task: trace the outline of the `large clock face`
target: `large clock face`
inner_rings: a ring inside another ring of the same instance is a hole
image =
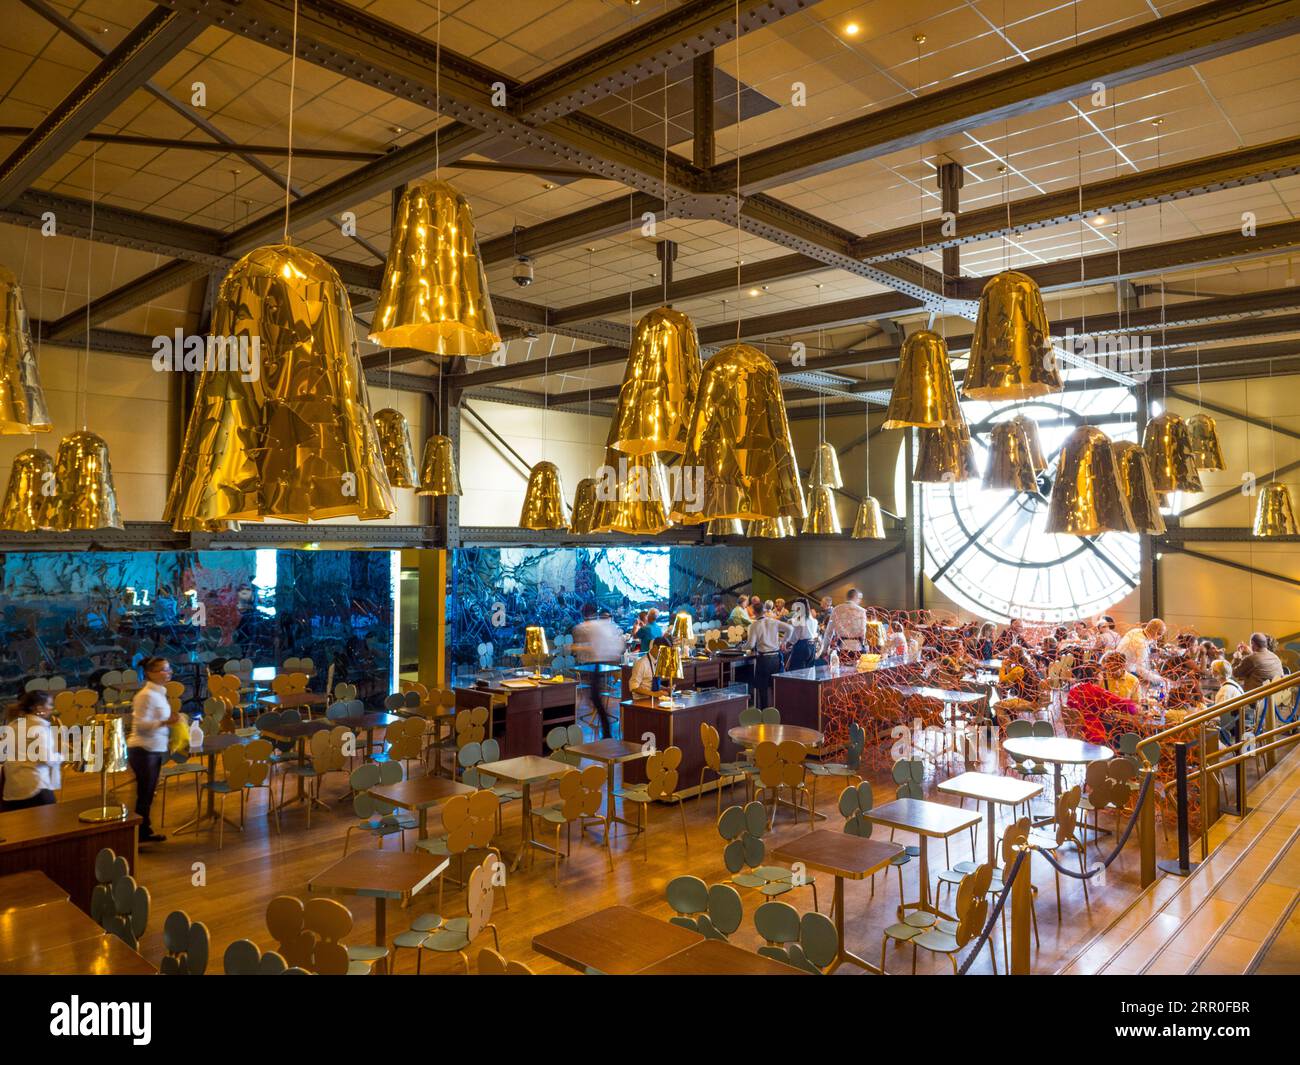
[[[1046,533],[1046,516],[1059,450],[1081,419],[1102,429],[1114,440],[1136,440],[1136,398],[1130,390],[1093,379],[1096,388],[1015,403],[963,402],[981,472],[987,466],[991,424],[1024,413],[1037,422],[1048,469],[1038,476],[1038,494],[983,490],[978,480],[953,484],[925,484],[923,493],[924,571],[942,593],[978,616],[1003,621],[1018,617],[1031,621],[1062,622],[1099,614],[1137,587],[1139,576],[1139,539],[1137,535],[1112,533],[1086,538]]]

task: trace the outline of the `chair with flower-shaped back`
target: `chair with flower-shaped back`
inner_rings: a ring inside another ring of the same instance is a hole
[[[724,864],[731,875],[730,883],[743,888],[755,890],[768,897],[781,895],[799,886],[812,887],[815,910],[819,908],[815,879],[805,873],[798,881],[792,869],[782,866],[765,864],[766,848],[764,838],[769,828],[766,808],[759,801],[751,801],[745,807],[733,806],[723,811],[717,822],[718,833],[726,842],[723,854]]]
[[[730,884],[717,884],[710,887],[698,877],[687,875],[674,878],[666,886],[666,899],[676,914],[668,922],[698,932],[707,938],[725,941],[738,930],[743,920],[743,904],[739,893]]]
[[[1053,834],[1030,832],[1029,844],[1042,852],[1055,855],[1068,843],[1073,843],[1078,857],[1080,873],[1086,873],[1085,858],[1085,846],[1078,832],[1078,818],[1077,813],[1081,796],[1081,788],[1077,785],[1061,793],[1056,804],[1056,813]],[[1060,871],[1054,869],[1056,885],[1058,921],[1061,917]],[[1090,902],[1087,878],[1082,883],[1086,907],[1090,910]]]
[[[1011,769],[1022,777],[1047,779],[1051,771],[1047,765],[1034,759],[1010,755],[1012,762]],[[1039,723],[1026,718],[1018,718],[1008,722],[1005,727],[1005,736],[1007,740],[1032,737],[1040,734],[1034,727]],[[1030,802],[1025,802],[1026,813],[1030,812]]]
[[[770,823],[774,824],[776,812],[781,800],[781,789],[789,790],[790,804],[794,807],[796,822],[801,797],[811,799],[806,783],[806,761],[809,750],[805,745],[793,740],[786,740],[778,744],[771,741],[760,742],[753,750],[753,760],[758,772],[755,790],[756,798],[764,792],[771,797]],[[811,825],[813,818],[809,801],[809,820]]]
[[[344,857],[348,852],[351,833],[357,831],[375,836],[377,848],[382,848],[383,838],[398,833],[401,849],[405,850],[405,832],[418,826],[415,816],[401,811],[394,804],[370,794],[371,788],[398,783],[403,779],[401,764],[396,762],[365,762],[350,773],[349,782],[353,795],[353,808],[359,822],[348,827],[345,833]]]
[[[874,806],[874,793],[870,781],[861,781],[842,790],[838,802],[839,813],[846,819],[843,828],[844,833],[862,838],[870,838],[875,827],[869,815]],[[888,864],[897,870],[900,902],[904,897],[902,867],[911,862],[912,858],[905,850],[895,855]],[[871,893],[874,898],[875,878],[874,872],[871,877]]]
[[[748,706],[741,710],[738,720],[740,726],[749,726],[767,724],[772,725],[780,723],[780,710],[775,707],[759,708],[755,706]]]
[[[245,724],[246,707],[240,691],[240,681],[237,676],[224,674],[211,674],[208,679],[209,700],[205,704],[205,711],[209,701],[213,699],[220,699],[225,705],[229,713],[238,713],[241,727]]]
[[[201,975],[205,973],[209,958],[210,938],[207,926],[200,922],[192,922],[184,911],[176,910],[168,915],[163,924],[163,942],[165,953],[159,964],[159,972],[164,975]]]
[[[728,787],[729,797],[736,781],[744,780],[746,787],[746,799],[753,799],[753,775],[759,770],[751,761],[723,762],[720,751],[720,735],[717,729],[706,722],[700,722],[700,734],[705,764],[701,767],[698,797],[702,801],[705,772],[712,772],[716,777],[716,817],[721,815],[721,793],[724,786]]]
[[[290,970],[283,956],[275,951],[262,952],[256,943],[246,939],[233,941],[223,954],[223,971],[225,975],[247,976],[264,975],[282,975]],[[293,972],[306,973],[305,969],[295,968]]]
[[[1083,821],[1080,828],[1086,842],[1087,815],[1090,811],[1093,816],[1092,834],[1094,844],[1100,837],[1100,812],[1106,809],[1114,810],[1117,824],[1124,809],[1134,794],[1132,785],[1138,778],[1138,768],[1134,758],[1121,757],[1089,763],[1085,773],[1084,793],[1079,802],[1079,809],[1083,814]]]
[[[823,777],[836,778],[840,781],[852,778],[861,779],[861,762],[865,748],[866,739],[865,730],[855,721],[850,721],[848,729],[848,741],[845,748],[845,758],[843,762],[826,762],[810,761],[805,767],[812,781],[812,787],[810,791],[810,807],[813,817],[816,818],[816,796],[818,779]]]
[[[990,893],[996,897],[1008,887],[1004,878],[1014,866],[1018,851],[1027,844],[1032,830],[1030,816],[1025,816],[1004,828],[999,849],[1002,864],[993,870]],[[1002,910],[1001,918],[1005,968],[1009,972],[1009,951],[1006,925],[1010,899]],[[1034,897],[1038,890],[1036,885],[1031,885],[1031,921],[1036,947],[1040,946]],[[1027,872],[1028,866],[1021,870]]]
[[[649,807],[653,802],[674,802],[678,805],[685,848],[689,849],[689,839],[681,793],[677,789],[682,753],[679,747],[671,746],[662,750],[658,750],[647,759],[645,769],[647,781],[637,784],[626,784],[615,792],[616,796],[639,807],[638,829],[643,835],[645,861],[648,861],[648,841]]]
[[[54,694],[54,713],[60,724],[66,727],[78,726],[83,727],[88,724],[96,711],[100,695],[92,689],[83,689],[65,689]]]
[[[424,722],[419,719],[407,719],[403,718],[392,723],[386,727],[383,741],[385,749],[374,756],[374,760],[398,762],[404,765],[408,777],[410,772],[410,763],[421,759],[424,731]]]
[[[425,733],[426,737],[425,756],[427,761],[431,761],[434,773],[444,773],[443,752],[452,740],[458,714],[455,705],[455,692],[450,689],[427,690],[422,686],[412,686],[401,692],[405,707],[399,712],[422,718],[426,723]]]
[[[501,760],[499,742],[493,738],[480,741],[472,741],[460,747],[457,753],[458,764],[461,769],[461,781],[475,788],[489,790],[498,798],[497,827],[501,829],[501,809],[509,803],[523,799],[523,792],[511,784],[498,783],[497,778],[481,771],[478,767],[483,764]]]
[[[424,951],[458,954],[468,974],[469,968],[468,949],[483,930],[491,930],[496,950],[500,950],[498,930],[491,921],[497,875],[504,867],[499,857],[490,851],[470,874],[467,892],[467,917],[443,921],[420,942],[417,954],[417,975],[420,967],[420,959]]]
[[[222,815],[214,819],[218,828],[218,849],[223,846],[225,801],[231,794],[238,794],[240,801],[240,831],[245,826],[246,795],[255,789],[266,788],[268,811],[274,818],[277,832],[280,828],[278,809],[273,799],[270,781],[272,745],[268,740],[259,738],[244,744],[236,744],[224,750],[222,758],[226,776],[224,780],[207,782],[205,786],[220,802]]]
[[[337,726],[332,729],[319,731],[312,734],[308,741],[309,760],[302,762],[286,763],[281,776],[280,807],[285,807],[286,782],[289,776],[295,776],[306,782],[308,789],[306,805],[307,811],[307,824],[310,829],[312,808],[315,803],[322,803],[321,791],[324,778],[331,773],[345,771],[351,731],[346,726]]]
[[[203,702],[203,713],[200,722],[205,735],[213,736],[225,731],[233,731],[233,722],[229,715],[229,706],[224,699],[214,696],[210,696]]]
[[[815,911],[801,915],[795,908],[784,902],[770,901],[759,906],[754,915],[755,928],[766,943],[756,951],[760,955],[778,960],[813,974],[826,974],[839,953],[839,940],[835,924],[830,918]]]
[[[915,976],[918,949],[948,956],[955,976],[958,971],[957,955],[984,929],[990,911],[989,894],[992,877],[992,866],[986,863],[964,876],[957,887],[954,920],[941,918],[928,928],[907,936],[905,940],[913,946],[912,972]],[[881,970],[884,971],[886,946],[891,937],[891,929],[886,929],[882,936]],[[994,972],[996,975],[996,958],[991,937],[986,941]]]
[[[207,774],[207,766],[202,759],[191,760],[192,754],[190,747],[186,745],[177,750],[170,750],[163,755],[163,763],[160,769],[158,779],[161,803],[160,826],[165,826],[168,784],[175,780],[182,780],[188,777],[193,780],[196,805],[196,810],[201,806],[201,777]]]
[[[488,736],[489,708],[485,706],[460,707],[455,712],[454,724],[455,744],[458,751],[470,743],[482,743]]]
[[[415,847],[435,856],[457,859],[455,883],[463,887],[466,883],[465,856],[473,851],[490,851],[500,857],[500,851],[491,844],[496,828],[496,820],[499,801],[490,790],[484,789],[472,793],[452,796],[441,805],[439,812],[441,831],[416,841]],[[446,877],[440,877],[438,887],[438,910],[442,909],[444,885]]]
[[[559,801],[553,804],[532,808],[534,818],[555,828],[554,861],[554,881],[559,886],[559,840],[562,829],[566,835],[565,857],[571,854],[572,839],[571,830],[574,823],[578,823],[581,831],[589,821],[603,825],[602,835],[611,871],[613,866],[608,817],[599,812],[603,803],[607,771],[599,765],[592,765],[580,770],[575,768],[559,778],[558,787]]]
[[[353,919],[350,911],[335,899],[320,896],[309,898],[305,904],[295,896],[281,895],[269,901],[266,911],[267,930],[277,942],[276,952],[290,966],[321,975],[362,975],[368,973],[375,963],[388,957],[387,949],[376,946],[347,947],[341,940],[352,930]]]
[[[67,681],[63,676],[55,675],[47,677],[35,677],[26,682],[24,690],[28,692],[48,692],[53,693],[67,689]]]
[[[529,967],[518,961],[509,961],[496,951],[489,948],[484,948],[479,952],[477,960],[478,975],[535,975]]]
[[[291,674],[298,673],[309,677],[315,674],[315,665],[311,657],[289,657],[284,660],[279,670],[279,674]]]
[[[92,889],[89,916],[108,933],[115,935],[130,947],[136,950],[147,925],[151,903],[150,893],[131,876],[126,858],[118,855],[112,849],[104,848],[97,853],[93,867],[96,884]]]

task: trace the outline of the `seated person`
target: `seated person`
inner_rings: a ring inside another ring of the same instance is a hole
[[[1099,685],[1112,694],[1135,703],[1140,700],[1140,682],[1134,674],[1128,671],[1128,664],[1126,656],[1119,652],[1108,652],[1102,658],[1100,675],[1098,679]]]
[[[1030,661],[1024,645],[1014,643],[1007,646],[1003,653],[1003,659],[999,674],[999,686],[1003,691],[1004,697],[1009,695],[1024,699],[1032,704],[1038,705],[1041,693],[1041,678],[1036,668]]]
[[[672,642],[661,634],[652,640],[646,652],[635,662],[629,677],[629,686],[633,698],[650,698],[657,690],[658,681],[655,675],[655,662],[659,649],[672,646]]]

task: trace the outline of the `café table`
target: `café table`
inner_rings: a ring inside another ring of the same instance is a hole
[[[1008,739],[1003,742],[1003,748],[1007,753],[1017,757],[1051,764],[1053,768],[1053,804],[1051,816],[1038,819],[1034,824],[1039,825],[1055,822],[1056,805],[1061,795],[1062,775],[1062,766],[1086,764],[1113,758],[1114,754],[1111,748],[1086,741],[1065,737],[1046,737],[1031,736]]]
[[[881,973],[880,968],[848,950],[845,945],[845,909],[844,884],[846,879],[863,880],[888,867],[890,861],[904,850],[899,844],[828,830],[814,830],[806,835],[782,845],[773,852],[772,859],[790,864],[799,863],[806,868],[831,874],[835,877],[834,898],[835,923],[838,947],[831,971],[847,962],[877,974]]]
[[[53,902],[69,902],[69,893],[39,870],[28,870],[0,877],[0,916]]]
[[[931,838],[948,838],[981,821],[980,811],[968,811],[941,803],[915,799],[898,799],[871,810],[866,816],[874,823],[890,829],[912,833],[919,837],[919,901],[909,903],[900,899],[898,917],[900,921],[905,919],[907,910],[913,909],[951,919],[950,915],[943,913],[930,901],[928,843]]]
[[[407,852],[360,849],[352,852],[309,881],[308,890],[313,893],[346,895],[374,898],[375,946],[387,948],[386,923],[387,900],[399,901],[418,894],[449,866],[449,859],[435,857],[421,850]]]
[[[307,692],[284,694],[271,694],[258,697],[256,701],[260,705],[274,709],[309,708],[328,705],[328,697],[325,693]]]
[[[105,934],[104,929],[70,901],[50,902],[15,912],[0,920],[0,962],[8,962],[32,954],[84,940],[96,939]]]
[[[987,838],[987,858],[990,866],[997,867],[996,846],[996,805],[1016,806],[1029,801],[1041,793],[1044,785],[1032,781],[996,774],[972,771],[947,779],[938,785],[937,791],[986,802]]]
[[[813,751],[820,747],[824,741],[823,732],[803,726],[775,724],[737,725],[728,731],[730,738],[740,746],[754,747],[763,742],[772,742],[778,744],[788,741],[798,742]]]
[[[615,821],[639,829],[638,824],[615,815],[615,765],[650,757],[651,751],[642,744],[627,740],[609,738],[566,747],[565,751],[582,759],[605,764],[607,768],[607,803],[606,812],[611,824]]]
[[[461,782],[430,774],[405,780],[389,785],[379,785],[368,790],[371,795],[399,807],[416,811],[418,815],[418,839],[428,839],[427,822],[428,810],[454,796],[474,794],[477,789]]]
[[[299,765],[306,765],[308,761],[306,748],[309,738],[317,732],[330,730],[340,723],[323,719],[308,720],[282,722],[270,727],[257,730],[259,735],[275,740],[291,741],[296,744],[296,756]],[[297,777],[297,789],[295,794],[281,804],[280,809],[295,803],[310,801],[325,809],[329,809],[328,803],[309,795],[305,786],[306,777],[300,773]]]
[[[650,916],[628,906],[611,906],[536,935],[531,946],[537,952],[580,971],[593,970],[605,975],[630,975],[639,972],[705,940],[700,933]]]
[[[638,976],[785,976],[812,974],[784,962],[748,951],[726,941],[706,939],[636,972]]]
[[[403,719],[398,715],[382,711],[368,711],[362,714],[346,717],[326,718],[325,722],[330,728],[345,726],[355,733],[365,733],[365,748],[368,752],[374,745],[374,732],[378,729],[384,729]]]
[[[56,945],[14,958],[0,961],[0,975],[9,976],[21,975],[44,976],[53,974],[94,976],[101,975],[126,976],[158,974],[157,968],[115,935],[104,933],[101,928],[100,935]]]
[[[510,867],[511,872],[516,870],[531,846],[551,854],[555,853],[554,848],[532,837],[532,809],[531,786],[534,782],[543,782],[560,777],[574,769],[573,765],[534,755],[526,755],[518,757],[480,764],[475,767],[479,774],[518,784],[522,792],[521,817],[521,841],[520,848]]]
[[[204,735],[203,743],[198,748],[190,747],[191,754],[206,757],[207,763],[206,775],[209,783],[216,780],[216,762],[218,754],[236,745],[248,743],[252,736],[241,736],[235,733],[216,733],[212,735]],[[215,790],[207,788],[206,811],[197,808],[195,816],[173,831],[174,836],[189,831],[197,832],[200,824],[205,818],[210,819],[217,817],[215,806]],[[235,821],[225,818],[226,822],[233,827],[238,827]]]

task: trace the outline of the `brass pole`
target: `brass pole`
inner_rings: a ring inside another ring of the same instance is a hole
[[[1024,855],[1024,861],[1011,887],[1011,953],[1010,966],[1012,975],[1030,975],[1030,947],[1032,902],[1032,850],[1027,844],[1016,848]]]
[[[1208,859],[1208,826],[1218,819],[1219,811],[1217,782],[1211,782],[1207,766],[1207,759],[1210,752],[1207,748],[1207,739],[1217,745],[1217,731],[1213,732],[1203,726],[1199,731],[1199,746],[1200,774],[1198,787],[1201,804],[1200,833],[1201,839],[1201,862]]]
[[[1154,799],[1154,779],[1151,786],[1146,788],[1144,797],[1139,813],[1140,883],[1143,888],[1150,886],[1156,879],[1155,808]],[[1155,770],[1149,767],[1142,770],[1146,774],[1154,774]]]
[[[1257,728],[1259,732],[1267,734],[1275,728],[1276,723],[1274,713],[1274,701],[1272,696],[1268,696],[1263,699],[1264,707],[1262,718]],[[1263,756],[1265,772],[1269,772],[1275,767],[1278,757],[1275,751],[1265,750]]]

